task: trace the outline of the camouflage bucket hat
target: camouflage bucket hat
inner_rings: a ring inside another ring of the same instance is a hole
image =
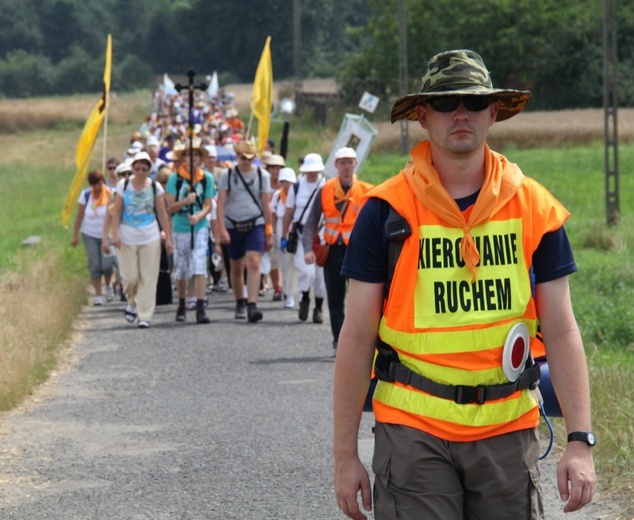
[[[498,114],[496,120],[501,121],[508,119],[522,111],[531,97],[531,92],[526,90],[500,89],[493,88],[490,74],[479,54],[470,50],[463,49],[443,52],[431,58],[422,79],[422,87],[420,93],[407,95],[397,99],[392,108],[391,115],[391,123],[401,120],[417,120],[416,107],[431,97],[476,95],[490,96],[498,102]]]

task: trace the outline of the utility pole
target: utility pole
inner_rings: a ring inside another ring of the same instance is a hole
[[[603,24],[604,58],[603,66],[604,78],[604,129],[606,220],[609,225],[618,225],[620,220],[619,189],[618,127],[617,123],[618,105],[618,73],[616,0],[603,0]]]
[[[293,65],[294,85],[295,93],[301,92],[303,88],[302,71],[302,33],[301,28],[302,6],[301,0],[293,0]],[[298,101],[296,98],[296,103],[299,109]]]
[[[407,95],[409,87],[407,57],[407,34],[406,11],[406,0],[398,0],[397,14],[398,18],[398,44],[399,84],[400,95]],[[409,152],[409,137],[408,133],[409,125],[408,121],[402,120],[400,122],[401,149],[401,153],[405,155]]]

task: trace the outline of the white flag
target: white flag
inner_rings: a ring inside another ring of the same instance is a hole
[[[178,93],[172,80],[168,77],[167,73],[164,73],[163,84],[164,89],[164,93],[167,95],[177,95]]]
[[[214,98],[217,94],[219,89],[217,72],[215,71],[214,70],[211,80],[207,89],[207,94],[210,99]]]

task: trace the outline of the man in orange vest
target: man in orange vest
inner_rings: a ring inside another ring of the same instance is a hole
[[[302,238],[306,264],[313,264],[316,260],[313,244],[316,235],[320,232],[319,225],[323,217],[323,238],[328,248],[327,259],[323,266],[331,328],[333,336],[333,350],[335,354],[341,329],[345,315],[345,299],[348,279],[340,275],[342,265],[352,229],[363,203],[363,197],[374,185],[358,180],[355,173],[358,162],[355,150],[349,147],[342,147],[335,152],[335,165],[338,175],[328,180],[317,194],[304,228]]]
[[[557,469],[558,488],[565,512],[578,511],[592,500],[595,482],[588,373],[583,345],[572,308],[567,276],[577,270],[563,225],[570,214],[549,192],[501,155],[490,150],[485,141],[491,125],[519,114],[530,98],[531,92],[493,88],[490,74],[480,56],[469,49],[439,53],[429,61],[420,93],[399,97],[392,109],[392,120],[415,119],[430,136],[411,150],[411,160],[399,174],[373,189],[354,226],[341,273],[350,279],[348,308],[339,339],[334,378],[334,482],[338,505],[349,518],[366,519],[358,503],[359,492],[364,510],[371,510],[373,497],[375,519],[543,519],[538,462],[539,405],[534,391],[540,375],[528,352],[538,353],[537,329],[539,324],[568,434],[568,443]],[[368,389],[375,349],[379,351],[373,368],[378,379],[372,402],[376,421],[373,466],[375,478],[373,496],[365,467],[359,459],[357,442],[361,413]],[[389,259],[398,240],[403,245],[396,261]]]

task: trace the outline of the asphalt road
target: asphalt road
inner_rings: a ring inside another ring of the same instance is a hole
[[[331,392],[333,368],[329,322],[320,325],[298,322],[297,313],[270,301],[270,292],[262,304],[265,319],[256,325],[233,319],[233,299],[228,295],[211,295],[208,312],[213,322],[208,325],[195,325],[192,311],[186,324],[174,323],[175,306],[158,307],[150,330],[140,330],[124,321],[122,303],[85,308],[74,344],[51,379],[23,407],[0,416],[0,519],[225,519],[340,519],[332,487],[331,420]],[[542,467],[547,518],[564,518],[553,487],[556,458],[551,456]],[[599,498],[583,513],[564,516],[570,519],[619,519],[617,506]],[[369,467],[372,449],[372,414],[365,414],[360,433],[361,456]]]

